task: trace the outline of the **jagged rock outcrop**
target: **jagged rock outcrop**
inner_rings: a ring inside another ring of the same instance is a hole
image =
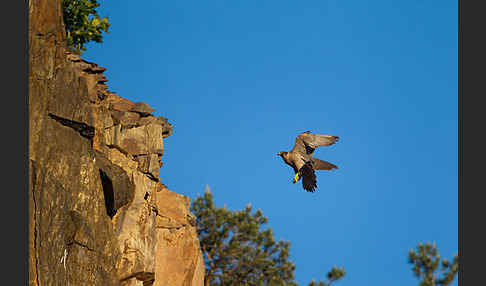
[[[160,187],[155,194],[156,198],[157,213],[156,222],[158,242],[156,253],[157,269],[157,277],[154,286],[175,285],[202,285],[204,278],[204,262],[201,253],[199,241],[195,232],[196,219],[193,214],[189,212],[190,204],[189,198],[168,190],[164,185],[160,184]]]
[[[68,52],[65,47],[60,1],[30,0],[29,5],[29,250],[29,285],[203,285],[204,266],[194,225],[194,218],[189,211],[189,199],[167,189],[160,181],[158,171],[162,164],[163,139],[171,135],[172,127],[166,118],[153,116],[154,109],[144,103],[135,103],[108,91],[107,80],[103,73],[106,69]]]

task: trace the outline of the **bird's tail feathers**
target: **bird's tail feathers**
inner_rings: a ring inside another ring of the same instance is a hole
[[[313,168],[316,170],[330,170],[337,169],[339,168],[335,165],[326,161],[321,160],[316,158],[312,158]]]

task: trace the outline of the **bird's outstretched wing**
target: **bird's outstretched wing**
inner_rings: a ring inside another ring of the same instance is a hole
[[[328,170],[337,169],[339,168],[335,165],[326,161],[321,160],[316,158],[312,158],[313,168],[316,170]]]
[[[291,152],[298,152],[304,154],[312,154],[317,147],[324,146],[328,146],[333,144],[339,140],[338,136],[327,135],[323,134],[310,134],[310,131],[307,131],[297,136],[295,144]]]
[[[304,189],[308,192],[314,192],[317,187],[317,182],[315,172],[310,161],[308,161],[300,170],[300,171],[302,178],[302,185]]]

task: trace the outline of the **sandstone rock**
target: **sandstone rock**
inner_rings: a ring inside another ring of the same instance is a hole
[[[105,100],[110,104],[110,109],[112,110],[116,110],[120,111],[125,112],[131,111],[135,106],[135,103],[127,99],[118,96],[114,94],[109,94],[111,95],[107,96]]]
[[[153,285],[154,280],[153,273],[151,276],[142,274],[122,281],[121,284],[121,286],[144,286]]]
[[[170,285],[178,286],[179,285],[203,285],[204,275],[204,264],[195,228],[188,219],[192,216],[189,210],[190,203],[189,198],[166,189],[165,187],[156,193],[156,200],[158,212],[156,224],[157,228],[158,241],[157,245],[156,258],[155,286]]]
[[[103,142],[109,146],[115,146],[119,145],[121,134],[121,125],[117,124],[119,125],[116,125],[106,128],[103,134],[105,138],[104,139],[105,141]]]
[[[159,173],[159,169],[162,165],[161,160],[161,155],[155,154],[150,154],[146,155],[141,155],[136,157],[137,163],[138,161],[138,168],[141,172],[149,174],[153,177],[158,177]]]
[[[107,68],[99,66],[94,64],[95,65],[88,65],[88,67],[87,67],[82,71],[93,73],[101,73],[107,70],[105,69]]]
[[[153,109],[146,104],[133,102],[108,91],[107,80],[103,73],[106,69],[83,59],[66,50],[60,0],[47,1],[29,0],[29,271],[29,285],[170,285],[203,285],[204,266],[194,225],[194,218],[190,212],[188,198],[169,191],[159,182],[158,170],[163,149],[163,139],[171,134],[172,126],[165,118],[152,116]]]
[[[113,219],[118,238],[121,258],[116,265],[120,279],[125,279],[134,275],[143,273],[147,275],[155,272],[154,254],[157,241],[155,225],[155,214],[152,208],[153,202],[150,195],[155,192],[156,183],[148,178],[143,174],[139,172],[133,172],[132,174],[135,187],[135,195],[133,201],[127,206],[120,209]]]
[[[97,79],[97,83],[102,84],[106,83],[104,82],[108,82],[108,81],[105,75],[101,74],[98,74],[96,78]]]
[[[110,148],[108,152],[107,150],[107,155],[110,161],[124,169],[130,177],[132,172],[137,169],[138,165],[138,163],[130,158],[128,157],[117,149],[115,148]]]
[[[144,125],[146,132],[146,142],[149,152],[149,154],[157,154],[162,155],[163,153],[163,142],[161,138],[162,130],[162,126],[158,124],[149,124],[145,126]]]
[[[138,113],[132,112],[124,112],[116,110],[112,110],[111,113],[112,118],[115,124],[120,124],[124,127],[131,128],[137,126],[140,116]]]
[[[115,125],[115,123],[108,109],[103,106],[96,106],[95,116],[97,117],[95,121],[97,123],[102,123],[98,125],[95,124],[95,127],[97,127],[100,129],[105,129],[111,127]]]
[[[139,126],[147,125],[151,123],[155,123],[162,126],[162,137],[165,138],[171,135],[172,133],[172,129],[173,125],[168,122],[168,119],[161,116],[157,117],[150,116],[148,117],[144,117],[139,120]]]
[[[106,129],[104,136],[107,145],[114,146],[123,152],[128,153],[134,156],[142,155],[155,154],[163,155],[163,143],[160,135],[162,131],[162,126],[155,124],[148,124],[148,125],[126,129],[122,129],[122,125],[116,125]]]
[[[90,126],[94,126],[94,119],[92,118],[93,106],[91,105],[86,84],[77,79],[80,78],[73,69],[67,66],[62,66],[56,74],[58,75],[55,79],[55,88],[50,92],[47,109],[47,112],[61,118],[78,122],[82,122]]]
[[[31,228],[30,235],[31,245],[30,254],[35,257],[35,263],[30,266],[35,274],[30,280],[30,285],[117,285],[119,280],[115,267],[119,254],[115,235],[109,218],[106,213],[105,202],[99,171],[95,163],[95,156],[91,148],[90,140],[80,136],[78,132],[70,128],[64,127],[54,120],[48,120],[37,144],[31,147],[34,151],[31,158],[31,184],[29,193],[32,203],[32,207],[30,211]],[[59,261],[65,256],[65,264]]]
[[[149,154],[149,148],[146,143],[146,131],[144,127],[139,127],[135,128],[125,129],[121,131],[120,141],[115,143],[119,147],[132,155]]]
[[[80,78],[85,81],[85,83],[87,90],[87,94],[89,99],[92,103],[97,102],[98,96],[98,91],[96,75],[86,74],[84,74],[84,76]]]
[[[157,117],[151,116],[147,116],[149,117],[142,117],[139,121],[138,123],[140,127],[141,126],[146,125],[152,123],[156,123],[157,121]]]
[[[134,112],[140,113],[141,116],[148,116],[155,112],[155,109],[154,109],[147,104],[142,102],[137,102],[133,108],[130,110]]]
[[[67,60],[74,62],[78,62],[82,60],[80,56],[80,55],[69,53],[67,53]]]

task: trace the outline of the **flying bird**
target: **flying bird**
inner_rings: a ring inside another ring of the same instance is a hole
[[[277,155],[283,159],[285,163],[292,167],[295,173],[293,181],[294,184],[302,178],[302,184],[304,189],[309,192],[314,192],[317,185],[315,170],[326,170],[339,169],[336,165],[313,157],[314,150],[321,146],[330,146],[339,140],[339,136],[335,136],[320,134],[311,134],[309,130],[298,135],[293,149],[289,152],[279,152]]]

